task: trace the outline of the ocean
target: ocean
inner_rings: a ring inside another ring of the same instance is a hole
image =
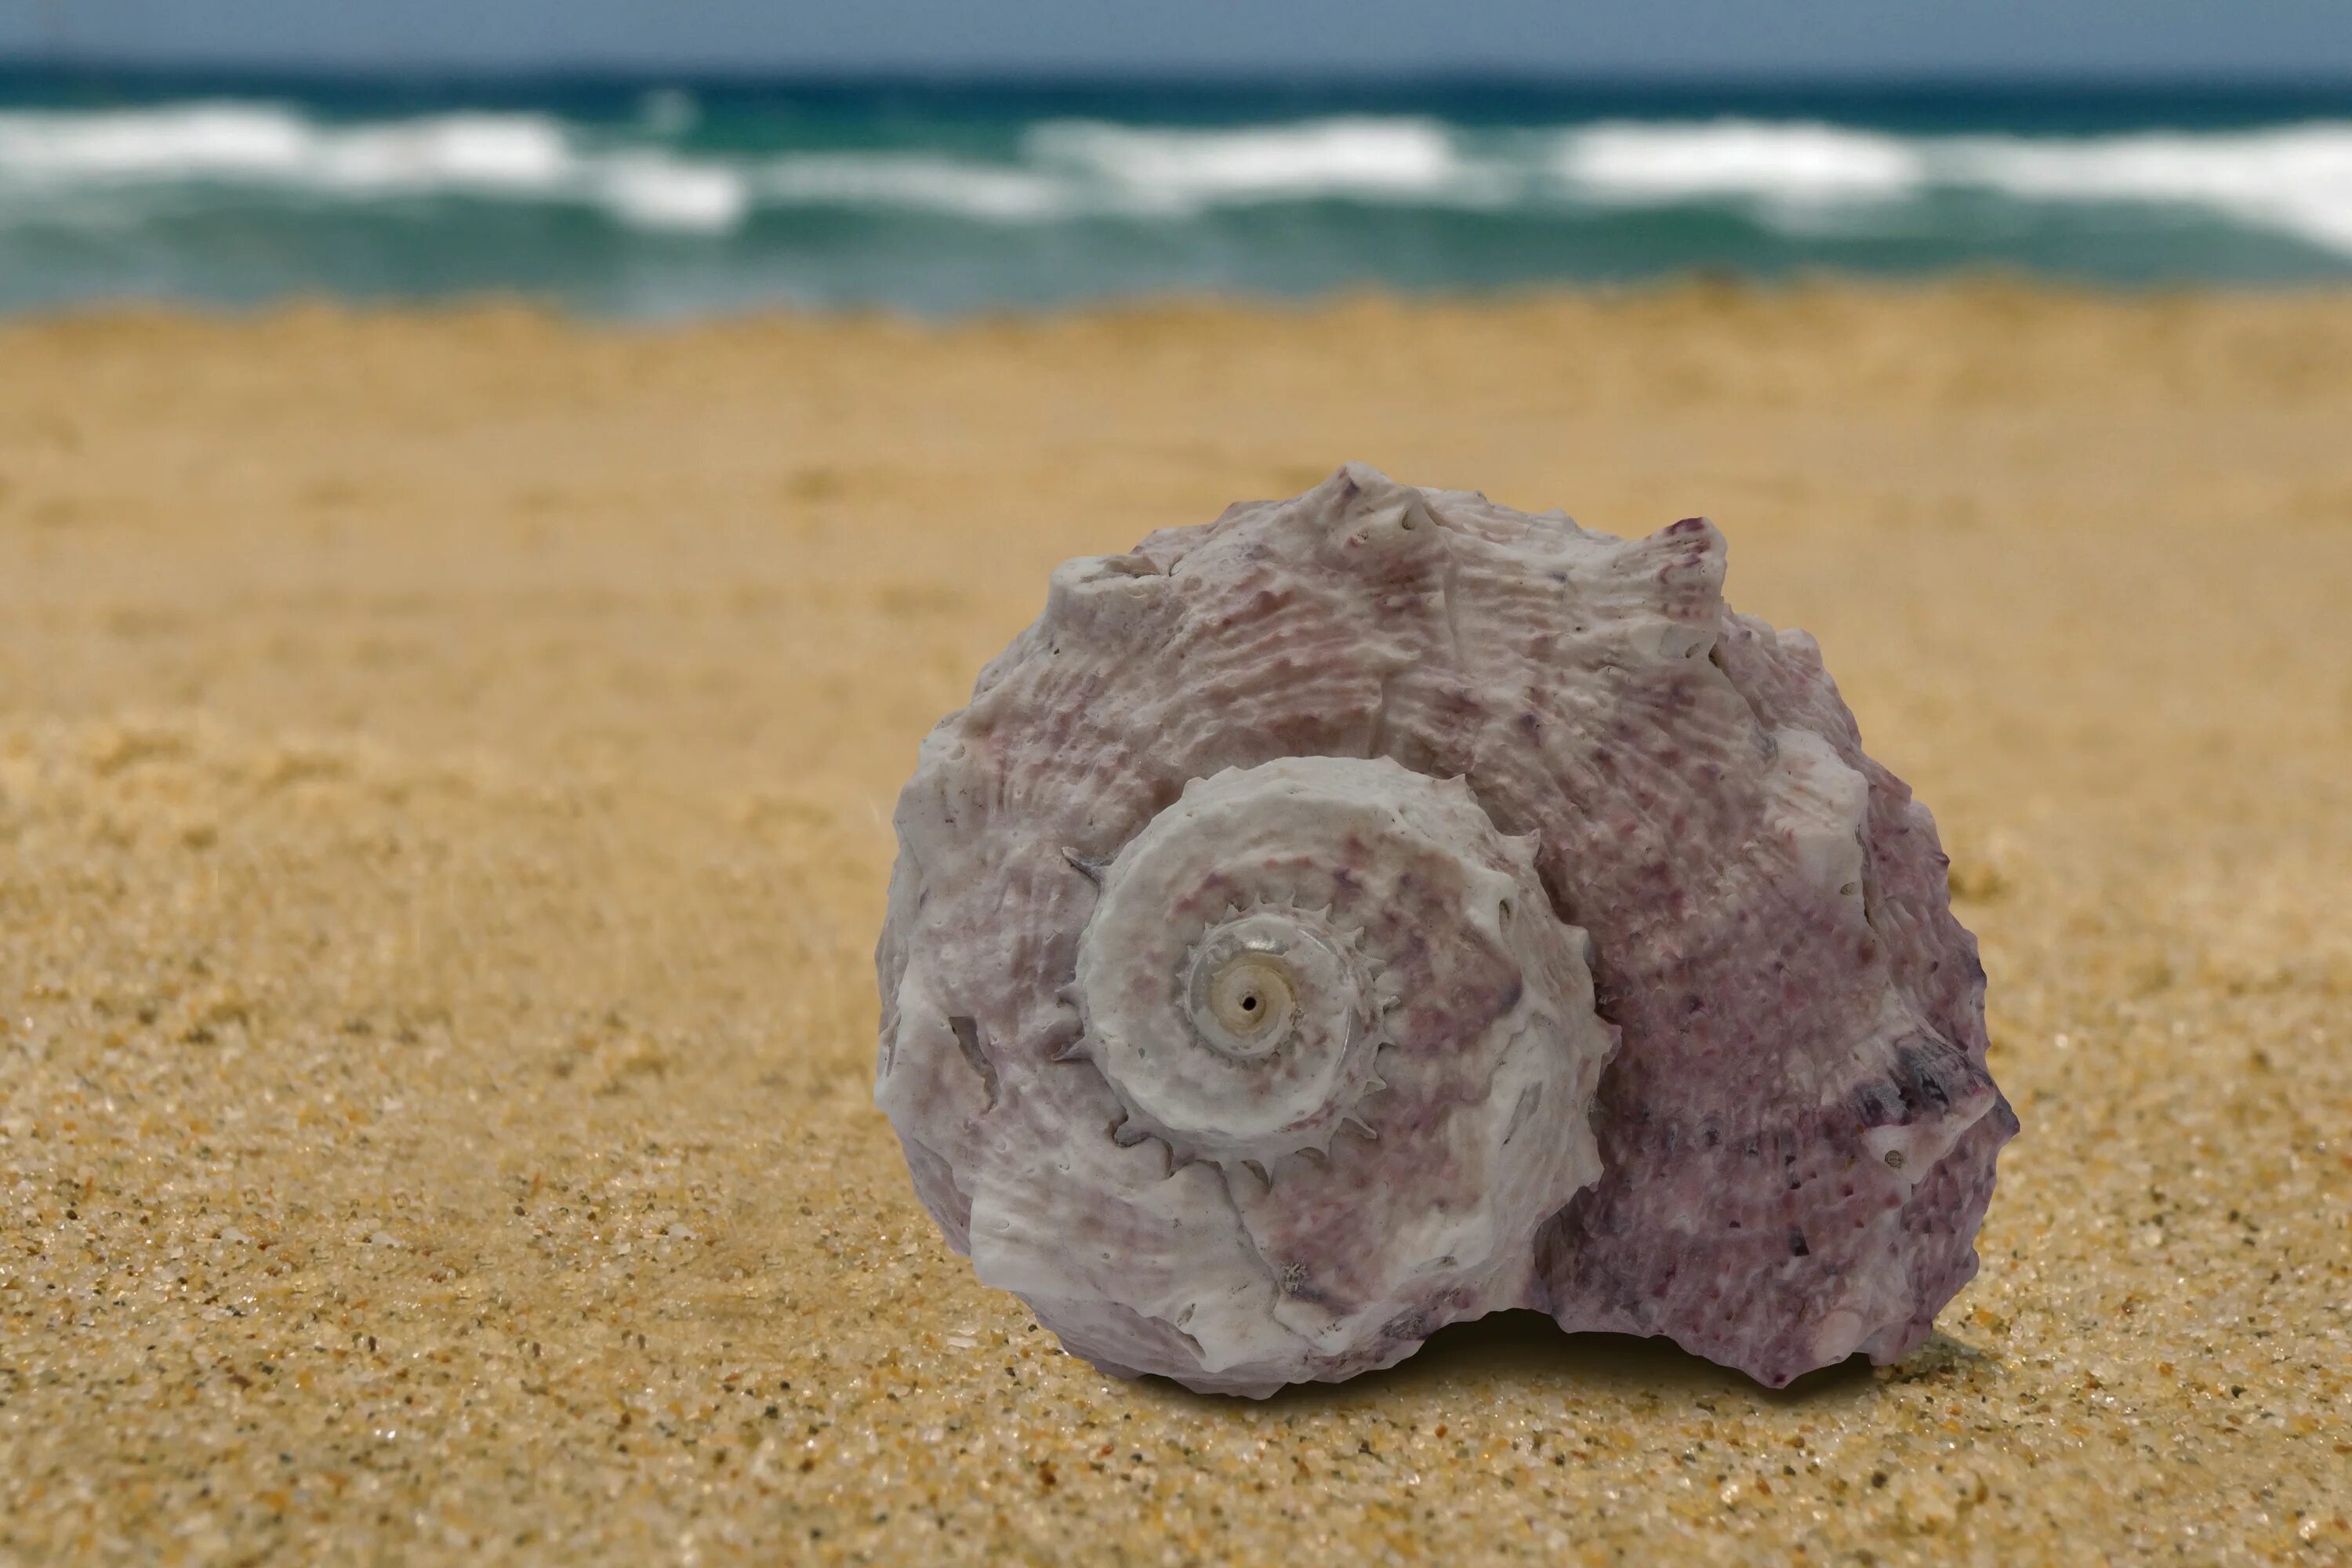
[[[1916,276],[1988,268],[2114,287],[2285,286],[2352,278],[2352,88],[2021,84],[1771,87],[1440,80],[1410,82],[461,79],[401,80],[131,74],[88,68],[0,70],[0,311],[139,300],[237,307],[304,297],[413,301],[517,293],[589,315],[656,319],[782,305],[950,314],[1175,293],[1289,298],[1348,289],[1468,292],[1675,277]]]

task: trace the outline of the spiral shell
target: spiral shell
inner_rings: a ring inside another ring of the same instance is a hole
[[[1975,1266],[1971,1244],[2013,1116],[1985,1072],[1981,968],[1948,907],[1932,822],[1866,755],[1811,644],[1724,608],[1722,537],[1698,519],[1631,542],[1349,466],[1315,490],[1055,570],[1045,615],[983,672],[971,706],[934,729],[897,811],[901,850],[877,960],[884,1006],[876,1096],[900,1136],[919,1195],[983,1281],[1018,1293],[1067,1347],[1117,1373],[1161,1373],[1197,1389],[1254,1394],[1393,1363],[1446,1321],[1531,1305],[1573,1327],[1663,1334],[1774,1384],[1860,1350],[1888,1360],[1914,1345]]]

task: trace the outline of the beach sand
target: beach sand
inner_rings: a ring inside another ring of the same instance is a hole
[[[1163,306],[931,328],[877,318],[587,328],[500,306],[416,316],[300,309],[236,321],[121,312],[0,330],[0,1562],[1246,1563],[2347,1561],[2352,1549],[2352,295],[2105,299],[1985,281],[1909,291],[1707,287],[1468,305]],[[887,820],[920,736],[1040,604],[1051,564],[1313,483],[1345,458],[1629,534],[1705,512],[1729,535],[1734,604],[1816,634],[1871,746],[1935,808],[1989,973],[1993,1068],[2023,1120],[1980,1239],[1982,1272],[1905,1364],[1837,1367],[1776,1394],[1657,1342],[1565,1337],[1527,1314],[1454,1328],[1395,1372],[1250,1405],[1108,1379],[1070,1357],[941,1244],[871,1103],[873,945],[893,846]]]

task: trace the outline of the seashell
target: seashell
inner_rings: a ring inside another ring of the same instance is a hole
[[[1906,1353],[1976,1268],[1973,1242],[2014,1117],[1986,1071],[1982,967],[1949,908],[1933,821],[1900,782],[1868,757],[1811,641],[1727,609],[1722,535],[1697,518],[1632,542],[1350,466],[1298,499],[1234,507],[1210,526],[1155,532],[1128,555],[1074,560],[1054,572],[1045,614],[982,671],[971,705],[932,730],[895,816],[901,847],[877,959],[883,1003],[876,1097],[900,1137],[919,1197],[983,1282],[1018,1294],[1066,1346],[1108,1372],[1249,1395],[1393,1364],[1444,1324],[1512,1307],[1544,1310],[1567,1328],[1664,1336],[1774,1386],[1861,1351],[1884,1363]]]

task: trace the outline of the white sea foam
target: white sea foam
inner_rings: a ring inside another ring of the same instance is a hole
[[[760,174],[756,184],[762,200],[780,205],[912,209],[995,221],[1041,220],[1062,216],[1076,204],[1066,183],[1048,174],[1008,166],[910,154],[835,153],[803,155],[774,160]]]
[[[593,174],[604,205],[622,221],[638,228],[709,234],[726,234],[740,226],[753,202],[749,183],[742,174],[730,169],[658,153],[628,153],[613,155],[595,167]]]
[[[1246,129],[1187,130],[1131,127],[1097,121],[1052,121],[1033,128],[1024,142],[1028,159],[1092,187],[1105,205],[1182,212],[1209,205],[1329,198],[1440,205],[1479,204],[1498,195],[1492,171],[1461,156],[1446,127],[1420,118],[1342,118]]]
[[[2129,201],[2202,207],[2247,223],[2275,228],[2338,252],[2352,255],[2352,124],[2317,122],[2292,127],[2229,134],[2147,134],[2072,140],[1955,139],[1943,151],[1953,183],[1980,185],[2014,196],[2044,201]]]
[[[1578,193],[1598,200],[1668,205],[1705,198],[1743,196],[1780,202],[1812,203],[1897,197],[1916,192],[1926,175],[1926,162],[1917,147],[1894,136],[1816,124],[1726,121],[1703,124],[1603,123],[1565,134],[1557,162],[1559,172]]]
[[[28,180],[146,183],[227,180],[308,184],[366,192],[453,188],[527,191],[552,186],[572,174],[573,159],[562,127],[537,115],[457,114],[350,128],[321,128],[283,110],[259,105],[221,104],[94,114],[35,113],[0,114],[0,174]]]
[[[584,151],[561,121],[530,113],[458,113],[346,127],[316,124],[289,110],[267,105],[206,104],[135,111],[0,114],[0,193],[223,184],[284,189],[347,200],[443,195],[593,205],[634,226],[721,233],[740,222],[751,204],[740,175],[724,167],[639,150]]]
[[[2352,254],[2352,124],[2323,122],[2242,132],[2139,133],[2075,138],[1959,136],[1910,138],[1817,124],[1776,124],[1728,120],[1699,124],[1603,124],[1563,133],[1554,164],[1573,193],[1588,200],[1656,206],[1728,198],[1754,202],[1783,227],[1819,228],[1825,210],[1899,201],[1947,190],[1990,193],[2026,202],[2084,205],[2123,203],[2171,205],[2279,231],[2340,253]],[[1855,227],[1851,213],[1838,226]]]
[[[272,108],[235,104],[201,104],[150,110],[89,113],[0,113],[0,174],[18,181],[163,180],[279,174],[300,165],[313,142],[310,130],[299,118]]]
[[[530,195],[557,191],[581,173],[562,127],[539,116],[448,115],[347,132],[310,132],[297,174],[359,193],[456,191]]]

